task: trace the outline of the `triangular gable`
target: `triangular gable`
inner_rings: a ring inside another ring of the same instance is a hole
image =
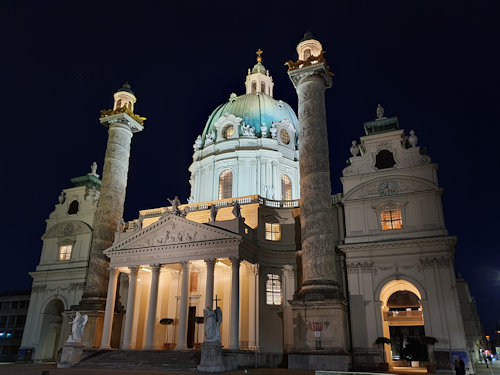
[[[242,237],[238,234],[234,233],[212,226],[195,222],[173,214],[168,214],[156,222],[140,230],[112,246],[103,252],[106,254],[117,251],[144,248],[150,248],[170,246],[182,244],[192,244],[222,240],[241,240]]]

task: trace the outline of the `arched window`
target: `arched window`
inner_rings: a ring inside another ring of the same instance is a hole
[[[232,196],[232,188],[233,174],[231,170],[228,169],[223,171],[220,175],[219,180],[219,191],[218,198],[220,199],[224,199],[231,198]]]
[[[121,99],[118,99],[116,106],[116,110],[117,109],[121,108],[121,103],[122,103]]]
[[[376,162],[375,167],[378,169],[383,169],[392,168],[396,163],[393,156],[393,153],[388,150],[384,149],[383,148],[376,156]]]
[[[261,90],[259,90],[263,93],[266,93],[266,86],[265,82],[261,82]]]
[[[67,214],[70,215],[77,214],[79,210],[79,202],[76,200],[74,200],[70,203]]]
[[[256,93],[257,84],[256,81],[252,81],[251,86],[251,93]]]
[[[311,51],[308,47],[308,49],[305,49],[304,52],[304,60],[307,60],[311,55]]]
[[[281,184],[282,200],[292,200],[292,186],[290,178],[286,175],[284,173],[281,178]]]

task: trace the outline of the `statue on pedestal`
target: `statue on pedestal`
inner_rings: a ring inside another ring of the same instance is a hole
[[[74,319],[68,324],[72,325],[71,329],[71,333],[68,338],[66,342],[81,342],[82,337],[84,328],[88,320],[88,315],[81,315],[80,312],[76,312]]]

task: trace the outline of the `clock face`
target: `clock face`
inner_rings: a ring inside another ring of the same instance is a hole
[[[388,196],[396,194],[397,190],[397,188],[396,184],[390,181],[384,181],[379,187],[380,194],[383,195]]]

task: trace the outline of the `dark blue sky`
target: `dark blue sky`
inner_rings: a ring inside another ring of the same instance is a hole
[[[30,288],[31,279],[27,273],[35,269],[39,259],[45,222],[62,188],[71,187],[69,179],[87,173],[92,162],[96,160],[101,171],[107,136],[105,128],[98,123],[99,110],[112,106],[112,94],[127,79],[138,98],[136,112],[148,118],[144,132],[133,137],[125,215],[126,220],[137,217],[139,209],[166,205],[166,198],[178,195],[184,200],[189,196],[188,172],[194,139],[202,130],[210,112],[233,92],[243,94],[246,71],[255,64],[255,50],[264,49],[263,62],[275,80],[275,96],[296,108],[296,95],[282,63],[296,58],[295,47],[305,31],[310,28],[324,45],[328,62],[335,75],[333,88],[327,92],[327,108],[334,193],[342,190],[339,178],[347,160],[351,141],[363,135],[362,123],[375,117],[376,104],[382,103],[388,116],[398,116],[401,128],[414,130],[433,161],[440,165],[439,174],[448,231],[459,238],[456,248],[456,267],[471,285],[485,327],[491,331],[500,312],[500,260],[496,232],[499,222],[498,178],[499,160],[497,155],[499,84],[499,2],[457,1],[412,1],[238,2],[186,2],[174,6],[157,1],[115,2],[106,5],[84,2],[32,1],[3,1],[0,5],[2,135],[1,139],[2,173],[1,259],[5,269],[0,275],[0,289]]]

